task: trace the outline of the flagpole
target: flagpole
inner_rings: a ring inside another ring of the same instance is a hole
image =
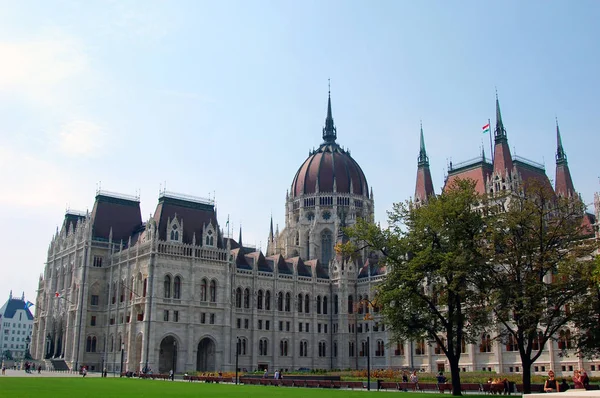
[[[488,123],[490,132],[489,137],[490,135],[490,147],[491,155],[492,165],[494,160],[494,155],[492,143],[492,136],[491,125],[491,121],[492,120],[488,119]]]

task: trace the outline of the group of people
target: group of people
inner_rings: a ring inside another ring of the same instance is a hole
[[[283,379],[283,373],[276,369],[274,375],[274,379],[278,380],[279,379]],[[263,375],[263,378],[268,378],[269,376],[268,372],[266,369]]]
[[[548,373],[548,378],[545,382],[544,387],[544,392],[562,392],[566,391],[571,388],[566,381],[566,379],[562,379],[560,385],[555,378],[555,372],[551,370]],[[579,370],[575,370],[572,377],[574,389],[585,389],[589,384],[589,377],[587,373],[584,369]]]

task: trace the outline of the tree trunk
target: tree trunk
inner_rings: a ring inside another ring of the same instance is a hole
[[[449,359],[450,369],[451,373],[452,391],[452,395],[457,396],[462,396],[461,387],[460,376],[459,359],[455,358]]]
[[[527,358],[521,357],[522,361],[523,372],[522,374],[523,390],[523,394],[530,394],[531,392],[531,362],[530,358]]]

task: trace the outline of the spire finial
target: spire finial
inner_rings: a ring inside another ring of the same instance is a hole
[[[428,157],[426,151],[424,140],[424,136],[423,132],[422,121],[420,121],[420,147],[418,161],[418,166],[427,166],[429,165],[428,161]]]
[[[328,79],[328,103],[327,114],[325,124],[322,135],[325,143],[330,144],[335,143],[337,136],[337,132],[334,123],[332,115],[331,99],[330,90],[330,79]]]
[[[239,237],[238,242],[239,245],[242,250],[243,250],[242,235],[242,224],[240,223]]]
[[[561,163],[565,163],[567,161],[567,157],[563,147],[562,142],[559,126],[557,117],[555,117],[556,123],[556,135],[557,143],[556,162],[557,164]]]
[[[273,220],[272,213],[271,215],[270,220],[270,225],[269,240],[271,243],[274,239]]]

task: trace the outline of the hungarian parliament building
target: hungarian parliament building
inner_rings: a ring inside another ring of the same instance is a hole
[[[386,267],[374,254],[364,253],[357,260],[346,263],[335,254],[335,243],[343,238],[342,227],[353,225],[358,217],[374,221],[374,195],[365,175],[350,153],[338,144],[329,96],[321,146],[313,150],[294,175],[285,201],[285,227],[280,232],[271,221],[266,253],[243,245],[241,229],[237,240],[225,235],[217,220],[214,201],[161,191],[154,215],[143,221],[139,198],[97,190],[92,212],[68,211],[50,243],[46,263],[39,282],[31,346],[31,356],[57,368],[98,370],[167,373],[235,371],[237,361],[239,370],[366,369],[369,358],[371,368],[406,368],[430,371],[448,370],[447,360],[439,348],[423,340],[395,342],[378,312],[372,311],[367,321],[361,303],[374,296],[375,288],[386,275]],[[478,158],[459,164],[449,164],[445,185],[458,178],[473,178],[480,194],[516,190],[523,179],[534,178],[552,186],[543,165],[511,155],[497,99],[493,162],[483,153]],[[521,372],[520,358],[517,349],[483,336],[480,343],[466,346],[459,365],[463,371]],[[600,361],[586,361],[574,355],[563,356],[557,342],[549,342],[532,369],[532,373],[554,370],[559,374],[583,367],[592,375],[600,371]],[[419,151],[415,149],[417,172],[414,202],[423,204],[434,192],[422,128]],[[553,188],[557,195],[577,196],[557,125],[556,173]],[[595,194],[595,214],[584,214],[591,234],[596,234],[600,198]],[[568,353],[571,342],[563,342]]]

